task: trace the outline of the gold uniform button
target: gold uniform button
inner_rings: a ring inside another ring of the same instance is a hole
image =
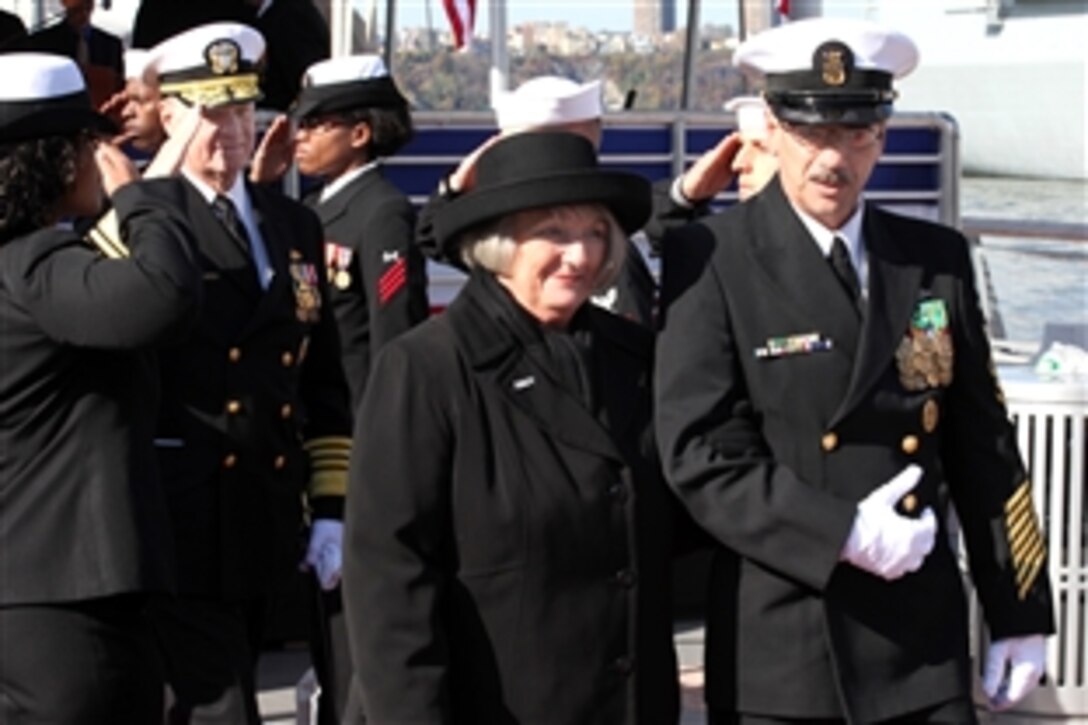
[[[227,455],[223,460],[223,467],[227,469],[231,469],[236,465],[237,461],[237,456],[233,453]]]
[[[289,351],[282,353],[281,362],[284,367],[291,367],[294,363],[294,355]]]
[[[231,347],[228,352],[228,358],[230,362],[235,363],[239,362],[242,356],[242,352],[240,348],[236,347]]]
[[[290,403],[284,404],[281,408],[281,417],[284,419],[289,419],[294,411]]]
[[[280,470],[284,468],[286,464],[286,456],[280,455],[275,458],[274,463],[274,467],[276,470]]]
[[[916,495],[912,493],[905,495],[902,501],[902,507],[904,512],[910,514],[916,510],[918,505],[918,500]]]
[[[827,432],[821,439],[821,446],[825,452],[832,452],[838,445],[838,438],[836,433],[832,432]]]
[[[922,411],[922,422],[923,428],[926,433],[932,433],[937,427],[939,419],[939,406],[935,400],[929,398],[924,405]]]
[[[901,448],[904,453],[908,455],[913,455],[919,449],[919,439],[913,435],[906,435],[901,442]]]
[[[227,403],[226,408],[227,412],[232,415],[236,415],[240,412],[242,407],[240,402],[236,400],[232,400]]]

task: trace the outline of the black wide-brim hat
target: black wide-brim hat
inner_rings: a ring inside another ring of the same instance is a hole
[[[116,134],[117,128],[108,118],[94,110],[81,73],[75,63],[66,57],[40,53],[14,53],[0,55],[0,76],[6,79],[0,91],[0,143],[15,143],[51,136],[66,135],[85,130],[106,134]]]
[[[554,206],[600,203],[608,208],[625,234],[630,235],[644,225],[651,213],[651,186],[645,178],[631,173],[604,169],[599,166],[595,146],[583,137],[572,133],[554,132],[525,132],[501,139],[483,153],[477,163],[475,188],[447,203],[437,214],[434,224],[437,242],[449,257],[455,258],[461,235],[468,230],[517,212]]]

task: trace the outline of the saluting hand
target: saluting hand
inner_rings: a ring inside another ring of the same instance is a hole
[[[112,196],[118,189],[131,182],[140,178],[140,174],[133,163],[120,148],[112,144],[100,141],[95,147],[94,156],[102,182],[102,186],[107,196]]]
[[[899,501],[916,486],[922,475],[922,468],[912,463],[860,502],[854,524],[840,558],[859,568],[890,581],[919,569],[934,546],[937,528],[936,519],[931,507],[927,507],[917,519],[901,515],[895,508]]]
[[[683,175],[680,184],[680,190],[686,200],[697,203],[711,199],[728,186],[734,178],[732,167],[733,161],[742,145],[739,133],[733,131],[712,148],[703,153]]]
[[[175,98],[166,98],[162,103],[171,105],[170,122],[167,128],[168,136],[145,170],[144,178],[161,178],[175,175],[181,167],[190,143],[195,134],[202,117],[203,107],[198,104],[187,106]]]
[[[279,115],[272,122],[262,138],[254,154],[249,177],[251,182],[262,184],[275,182],[284,176],[293,162],[295,146],[294,135],[290,120],[286,115]]]

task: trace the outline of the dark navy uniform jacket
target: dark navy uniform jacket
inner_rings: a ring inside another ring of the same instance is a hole
[[[125,260],[107,260],[70,231],[48,229],[0,245],[0,606],[75,601],[141,591],[167,591],[171,585],[171,552],[164,496],[156,467],[152,439],[159,395],[154,347],[183,336],[196,315],[201,285],[189,230],[175,208],[184,191],[179,181],[130,183],[113,196],[132,258]]]
[[[326,264],[331,304],[338,323],[345,372],[351,392],[353,412],[360,404],[373,357],[384,344],[425,319],[429,314],[425,262],[413,241],[415,214],[406,196],[383,177],[377,168],[363,173],[322,203],[317,193],[306,200],[317,213],[324,228]]]
[[[298,564],[303,491],[308,487],[315,514],[338,514],[346,478],[350,428],[347,387],[343,376],[335,321],[327,299],[320,223],[309,209],[271,190],[248,187],[275,276],[266,291],[261,289],[250,254],[227,232],[198,191],[189,182],[182,210],[194,229],[203,272],[204,305],[192,335],[181,344],[163,352],[163,403],[155,439],[167,490],[179,565],[180,592],[233,599],[257,596]]]
[[[915,513],[934,505],[941,520],[942,482],[946,484],[964,530],[972,577],[994,638],[1054,631],[1044,548],[1031,506],[1030,488],[992,367],[965,239],[950,229],[866,206],[863,227],[869,263],[869,305],[863,323],[775,179],[754,199],[684,229],[666,242],[678,249],[703,250],[705,265],[665,266],[665,275],[691,273],[690,286],[665,283],[672,297],[658,345],[657,428],[666,475],[697,521],[738,559],[718,561],[710,586],[707,698],[712,707],[785,717],[845,717],[858,724],[884,719],[970,694],[966,605],[960,574],[943,524],[934,549],[919,571],[889,582],[839,561],[861,499],[913,462],[926,472],[907,507]],[[943,370],[926,346],[938,341],[949,366]]]

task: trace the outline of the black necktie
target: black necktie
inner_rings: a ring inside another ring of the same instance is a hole
[[[835,237],[829,257],[830,264],[844,289],[853,303],[860,308],[861,304],[860,283],[845,243],[841,237]]]
[[[228,197],[221,195],[217,195],[211,205],[214,214],[223,224],[231,235],[243,248],[248,254],[250,251],[250,242],[248,233],[237,212],[236,208]]]

